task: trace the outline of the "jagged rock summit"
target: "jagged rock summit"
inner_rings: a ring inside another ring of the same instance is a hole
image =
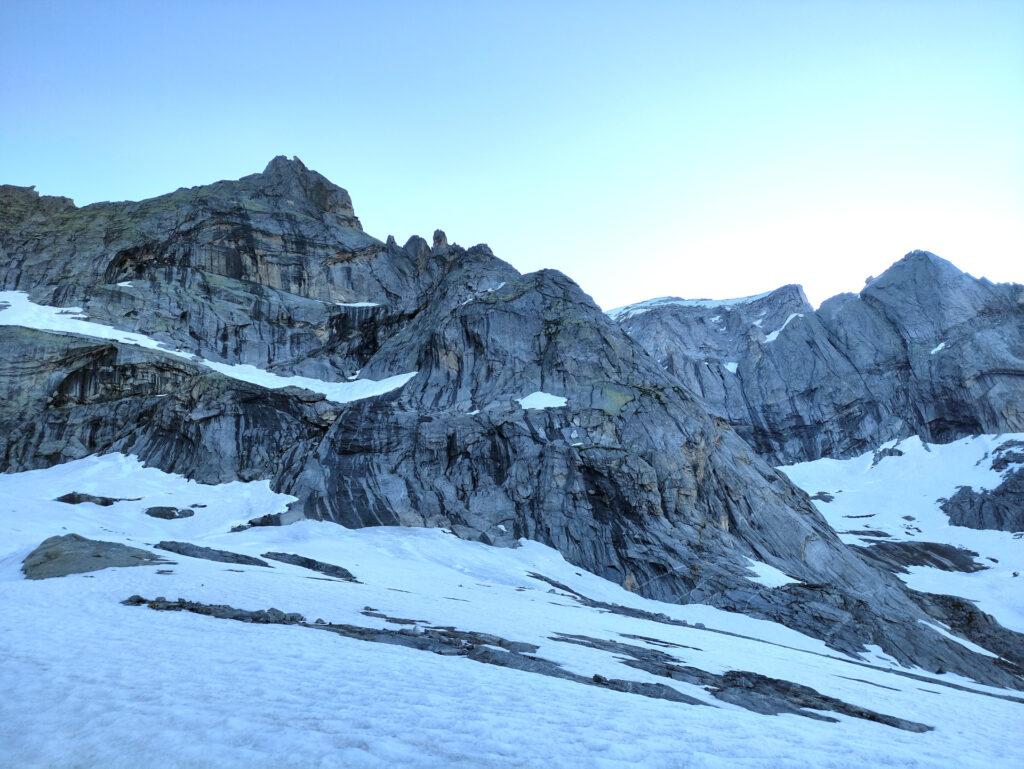
[[[795,286],[722,308],[672,303],[613,322],[569,277],[550,269],[522,276],[483,245],[463,250],[438,230],[431,246],[418,237],[401,246],[363,233],[347,193],[294,159],[274,158],[263,173],[136,202],[69,207],[20,188],[2,188],[21,208],[0,229],[0,340],[0,469],[6,472],[44,467],[98,453],[134,453],[145,463],[204,482],[270,479],[275,490],[298,497],[291,513],[356,526],[389,525],[441,527],[466,538],[508,547],[527,537],[555,547],[571,562],[644,595],[674,601],[700,601],[783,622],[852,654],[873,643],[900,661],[1015,686],[1017,673],[922,625],[927,616],[898,580],[845,547],[802,492],[756,454],[719,413],[769,456],[866,440],[883,424],[907,418],[893,406],[862,402],[864,369],[924,388],[895,324],[888,272],[861,293],[813,313]],[[920,422],[934,432],[1021,418],[1010,402],[990,399],[973,408],[963,396],[1002,387],[1014,391],[983,354],[944,369],[936,402],[965,405]],[[697,373],[664,364],[671,334],[659,331],[660,349],[630,324],[665,312],[679,313],[679,329],[693,329],[741,372],[734,387],[723,380],[719,401]],[[826,403],[811,385],[821,366],[803,353],[808,345],[821,347],[844,382],[838,417],[821,430],[815,426]],[[1021,303],[1018,289],[986,285],[962,299],[996,324],[1013,323]],[[967,350],[975,333],[931,315],[914,324],[914,344],[927,346],[940,328],[949,345]],[[741,386],[749,367],[769,396],[756,429]],[[844,356],[831,341],[844,334],[891,340]],[[781,571],[790,584],[771,586],[757,579],[757,567]],[[938,269],[910,267],[904,280],[916,286]],[[951,278],[938,283],[943,292],[961,284]]]
[[[1024,286],[973,278],[942,258],[925,251],[913,251],[866,285],[858,294],[842,294],[826,301],[814,312],[798,286],[786,286],[761,295],[738,300],[653,300],[613,311],[609,314],[667,370],[705,400],[712,412],[725,418],[757,451],[775,464],[860,454],[890,440],[916,435],[928,441],[945,442],[972,434],[1014,432],[1024,429]]]

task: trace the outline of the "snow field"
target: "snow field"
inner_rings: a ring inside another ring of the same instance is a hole
[[[910,566],[908,574],[897,575],[912,588],[920,591],[955,595],[970,599],[1009,628],[1024,633],[1024,541],[1010,532],[974,529],[951,525],[938,500],[951,497],[961,485],[979,490],[996,488],[1012,466],[1002,473],[991,470],[991,452],[1009,440],[1024,440],[1024,434],[974,436],[946,444],[926,444],[916,437],[886,444],[880,448],[898,448],[904,455],[884,457],[875,465],[873,451],[848,460],[823,459],[778,468],[810,495],[822,490],[834,495],[833,502],[814,501],[815,506],[846,543],[863,544],[880,541],[916,541],[946,543],[979,553],[975,560],[987,568],[973,573],[949,572],[926,566]],[[843,532],[868,530],[884,532],[888,537],[880,538]]]
[[[933,685],[861,666],[808,637],[774,623],[699,605],[678,606],[644,599],[565,562],[558,552],[531,541],[509,550],[461,540],[441,530],[384,527],[356,530],[314,521],[228,533],[231,525],[285,508],[291,498],[271,491],[267,482],[203,485],[144,466],[132,457],[108,454],[38,471],[0,476],[0,688],[0,741],[12,766],[133,767],[137,766],[556,767],[777,767],[950,766],[977,767],[1010,766],[1024,759],[1019,740],[1013,740],[1024,706],[980,694],[997,691],[953,676],[928,675]],[[369,627],[398,627],[361,613],[366,606],[388,615],[539,644],[538,654],[578,673],[666,683],[713,706],[703,707],[656,700],[405,648],[364,642],[296,626],[262,626],[119,604],[132,593],[286,611]],[[934,732],[915,734],[841,715],[835,725],[791,715],[764,716],[715,700],[701,688],[663,679],[623,665],[615,655],[551,639],[560,632],[644,645],[626,632],[692,648],[666,648],[686,664],[714,672],[750,670],[802,683],[855,704],[937,727]],[[40,581],[24,580],[21,560],[45,537],[67,532],[147,548],[161,539],[176,539],[257,556],[271,549],[296,553],[349,568],[362,584],[333,581],[299,567],[273,562],[273,568],[239,566],[167,554],[177,565],[113,569]],[[587,608],[527,573],[542,573],[592,598],[666,614],[707,628],[672,626]],[[107,506],[59,504],[53,498],[69,491],[142,499]],[[149,505],[194,506],[194,517],[168,521],[143,515]],[[943,680],[964,684],[979,693],[950,690]],[[865,661],[893,667],[866,654]]]

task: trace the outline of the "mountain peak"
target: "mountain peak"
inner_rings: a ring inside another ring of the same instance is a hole
[[[282,198],[295,204],[304,203],[321,212],[337,214],[349,220],[348,224],[360,230],[361,226],[355,216],[351,198],[348,192],[316,171],[310,169],[296,156],[289,158],[283,155],[278,155],[269,162],[262,173],[254,174],[245,178],[257,186],[262,194]]]
[[[265,168],[262,174],[269,175],[283,175],[293,173],[308,173],[308,169],[298,156],[293,156],[289,159],[286,155],[278,155],[271,159]]]
[[[956,281],[966,278],[973,281],[970,277],[951,262],[925,250],[913,250],[893,264],[876,278],[869,279],[865,288],[883,288],[889,285],[923,281],[934,282]]]
[[[76,209],[75,203],[69,198],[57,196],[40,195],[34,186],[22,186],[4,184],[0,186],[0,222],[10,224],[36,214],[48,216]]]
[[[620,321],[655,310],[667,308],[681,308],[685,310],[697,311],[727,309],[743,309],[756,306],[760,309],[766,303],[779,303],[796,306],[801,311],[811,309],[801,286],[794,284],[788,284],[757,295],[725,299],[690,299],[671,296],[652,299],[610,310],[606,313],[614,320]]]

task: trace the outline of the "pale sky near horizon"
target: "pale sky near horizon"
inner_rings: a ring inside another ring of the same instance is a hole
[[[35,185],[42,194],[68,195],[80,203],[139,198],[260,171],[275,154],[294,155],[350,191],[366,230],[379,238],[444,231],[465,247],[482,241],[523,272],[550,266],[568,273],[605,308],[662,295],[721,298],[762,292],[786,283],[802,283],[812,303],[862,284],[913,248],[932,250],[975,275],[1024,283],[1024,2],[546,2],[115,2],[1,1],[0,19],[0,183]]]

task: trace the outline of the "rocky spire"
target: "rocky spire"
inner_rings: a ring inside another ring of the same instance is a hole
[[[305,165],[298,157],[288,158],[282,155],[272,159],[262,173],[248,178],[258,184],[264,194],[282,198],[286,204],[306,204],[317,210],[338,215],[345,219],[350,226],[361,229],[361,225],[355,215],[350,195],[346,190],[336,185],[317,172],[309,169]]]

